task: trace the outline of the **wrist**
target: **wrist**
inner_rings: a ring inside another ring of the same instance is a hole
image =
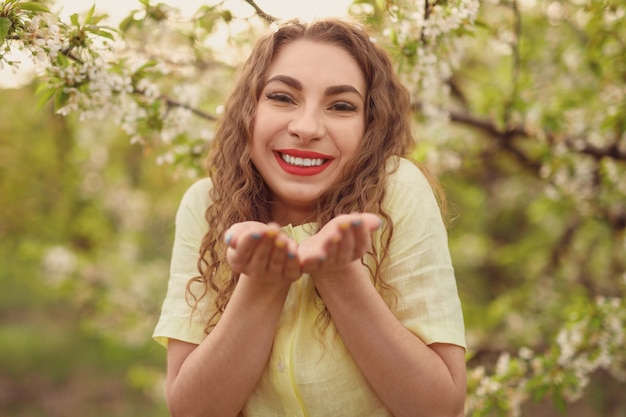
[[[318,290],[325,288],[340,287],[344,288],[350,285],[365,281],[369,281],[369,270],[362,264],[360,259],[358,259],[340,269],[325,269],[323,268],[310,274],[313,281]]]
[[[255,298],[272,297],[274,294],[279,296],[287,293],[291,284],[291,281],[281,280],[263,280],[241,273],[237,284],[237,288],[246,293],[253,294]]]

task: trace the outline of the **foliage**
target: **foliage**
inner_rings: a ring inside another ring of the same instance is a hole
[[[176,201],[187,185],[173,179],[137,146],[129,147],[127,138],[114,129],[97,132],[83,129],[72,117],[55,116],[50,104],[37,111],[33,85],[21,90],[0,90],[0,219],[0,334],[0,416],[74,415],[84,413],[95,416],[168,415],[162,400],[163,352],[149,340],[148,330],[160,306],[164,290],[161,284],[165,282]],[[141,376],[152,375],[149,386]],[[134,292],[141,296],[129,301]]]
[[[441,177],[457,215],[449,231],[465,313],[470,347],[467,416],[520,415],[530,401],[550,396],[559,411],[581,398],[590,381],[601,371],[610,373],[614,385],[625,381],[626,275],[626,124],[626,24],[624,4],[614,0],[491,0],[480,4],[474,0],[441,1],[355,0],[350,10],[357,19],[373,29],[376,41],[389,50],[414,99],[416,129],[420,142],[415,154]],[[106,27],[94,8],[63,23],[41,3],[10,0],[0,3],[0,66],[20,67],[4,53],[20,50],[40,65],[38,92],[42,105],[51,99],[58,114],[78,116],[78,128],[87,132],[89,123],[115,125],[161,164],[171,165],[174,176],[197,176],[232,76],[254,39],[276,21],[250,0],[252,16],[239,16],[222,1],[202,7],[189,19],[182,18],[173,6],[142,0],[118,29]],[[122,268],[114,259],[123,259],[123,245],[134,245],[147,228],[116,213],[120,233],[99,231],[99,222],[111,222],[111,206],[94,205],[80,223],[82,245],[62,245],[42,256],[48,278],[57,277],[77,299],[104,300],[86,323],[108,322],[118,331],[132,316],[140,324],[155,301],[142,295],[157,291],[149,279],[165,266],[150,259],[133,258]],[[101,275],[77,285],[66,278],[87,269],[88,264]],[[79,264],[68,271],[59,269],[59,258]],[[87,147],[103,151],[112,145],[92,142]],[[120,292],[133,295],[131,300],[116,304]],[[115,198],[133,201],[134,191]],[[147,202],[138,202],[136,212],[144,212]],[[146,327],[135,336],[148,337]]]

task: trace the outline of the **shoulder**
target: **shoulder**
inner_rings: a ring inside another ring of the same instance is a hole
[[[181,205],[185,205],[195,207],[199,207],[206,208],[210,204],[209,193],[212,188],[212,180],[207,177],[198,180],[191,185],[186,191],[183,196],[182,200]]]
[[[394,157],[388,161],[387,168],[390,173],[385,186],[385,193],[383,204],[393,217],[398,220],[403,219],[409,219],[417,216],[423,219],[428,218],[441,218],[441,213],[440,208],[428,178],[416,164],[409,160],[404,158]]]
[[[210,178],[204,178],[195,182],[187,189],[182,198],[177,212],[176,219],[177,224],[180,228],[185,224],[190,224],[195,227],[196,226],[204,223],[204,214],[207,208],[210,204],[210,200],[209,193],[212,187],[212,182]]]
[[[407,191],[407,190],[432,192],[432,190],[428,180],[420,168],[415,163],[405,158],[397,157],[393,157],[388,160],[386,168],[390,174],[386,185],[389,192],[396,191]]]

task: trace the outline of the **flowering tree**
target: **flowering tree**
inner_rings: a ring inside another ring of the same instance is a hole
[[[466,317],[469,343],[469,392],[466,407],[467,416],[521,415],[529,400],[551,396],[558,410],[579,399],[592,378],[626,379],[625,327],[626,251],[626,79],[626,8],[619,0],[563,1],[492,0],[479,6],[478,0],[355,0],[349,12],[377,33],[373,40],[388,49],[413,96],[416,127],[420,142],[415,155],[438,173],[448,191],[457,218],[451,224],[451,245]],[[52,101],[59,114],[76,116],[84,124],[104,123],[118,125],[126,135],[178,175],[200,175],[202,157],[211,143],[213,128],[234,71],[259,33],[278,23],[252,0],[242,0],[250,6],[250,15],[238,16],[221,1],[200,8],[191,18],[183,18],[174,7],[145,0],[116,28],[106,27],[94,8],[63,23],[43,2],[7,0],[0,4],[0,67],[20,69],[16,51],[37,63],[40,103]],[[119,303],[98,313],[109,318],[133,308],[135,323],[152,323],[144,318],[158,301],[143,297],[144,303]],[[76,256],[58,247],[43,260],[51,275],[85,274],[85,270],[60,270],[55,260]],[[110,290],[146,294],[146,287],[117,278]]]

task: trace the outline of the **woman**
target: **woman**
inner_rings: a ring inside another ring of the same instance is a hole
[[[209,176],[190,187],[179,208],[168,292],[154,337],[168,348],[167,397],[172,416],[462,416],[465,393],[465,346],[463,320],[442,217],[433,189],[422,172],[405,158],[411,150],[410,103],[406,89],[401,85],[385,52],[359,27],[339,20],[323,20],[308,24],[290,22],[257,42],[225,107],[209,161]]]

